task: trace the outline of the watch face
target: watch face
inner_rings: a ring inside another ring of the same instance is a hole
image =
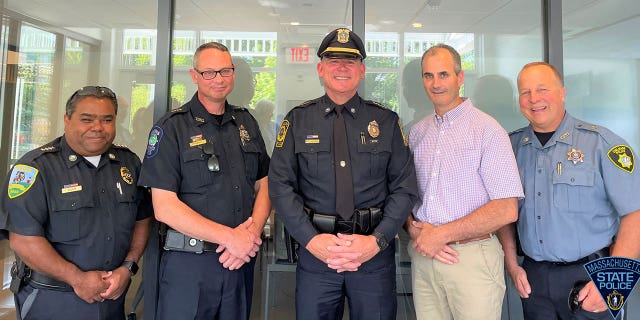
[[[129,270],[132,275],[135,275],[137,272],[139,268],[137,264],[138,263],[136,263],[132,261],[124,261],[122,265],[126,267]]]

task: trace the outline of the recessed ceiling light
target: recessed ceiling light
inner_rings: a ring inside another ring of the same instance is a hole
[[[424,25],[421,24],[423,23],[416,22],[412,23],[412,27],[415,28],[420,28]]]
[[[290,22],[290,25],[297,26],[301,24],[298,22]]]

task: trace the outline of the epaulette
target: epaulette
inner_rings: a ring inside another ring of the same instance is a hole
[[[129,147],[125,145],[119,144],[113,144],[113,147],[117,149],[122,149],[126,150],[131,151]]]
[[[166,120],[176,115],[185,113],[189,110],[188,109],[183,106],[175,109],[172,109],[168,112],[163,115],[158,121],[157,123],[160,124],[164,123]]]
[[[385,110],[388,110],[388,108],[384,105],[376,101],[370,100],[364,100],[365,103],[373,105]]]
[[[520,128],[512,131],[507,134],[510,136],[511,136],[518,133],[522,132],[527,127],[522,127],[524,128]]]
[[[59,151],[57,150],[59,149],[55,146],[50,145],[46,145],[41,147],[38,149],[44,153],[51,152]]]
[[[601,127],[597,125],[592,124],[581,121],[576,121],[575,126],[578,130],[579,129],[600,133],[601,129]]]
[[[18,162],[24,163],[28,163],[36,159],[41,156],[49,153],[58,152],[60,149],[58,144],[59,142],[59,138],[38,148],[32,150],[25,154]]]
[[[306,107],[312,104],[317,102],[320,98],[315,98],[317,99],[308,100],[304,102],[299,105],[295,106],[293,109]]]

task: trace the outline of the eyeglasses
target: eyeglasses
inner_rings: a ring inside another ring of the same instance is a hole
[[[218,70],[211,70],[199,71],[198,69],[194,68],[194,70],[198,73],[206,80],[211,80],[215,78],[219,73],[221,77],[229,77],[233,75],[236,68],[232,67],[230,68],[225,68]]]
[[[218,158],[217,157],[214,152],[214,148],[212,142],[208,142],[203,145],[202,149],[204,153],[210,156],[207,162],[207,166],[209,171],[214,172],[216,172],[220,171],[220,167]]]
[[[66,104],[67,114],[71,110],[75,109],[74,107],[78,100],[84,97],[94,97],[99,99],[106,98],[110,99],[117,111],[118,104],[115,93],[110,89],[106,87],[98,86],[86,86],[77,90],[71,95]]]

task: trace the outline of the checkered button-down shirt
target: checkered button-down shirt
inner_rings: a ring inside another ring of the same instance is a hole
[[[414,156],[419,188],[419,195],[422,201],[413,211],[417,220],[438,226],[464,217],[491,200],[513,197],[521,198],[524,196],[516,163],[507,133],[496,120],[474,107],[469,99],[464,98],[462,103],[441,117],[434,113],[424,118],[410,130],[409,144]]]

